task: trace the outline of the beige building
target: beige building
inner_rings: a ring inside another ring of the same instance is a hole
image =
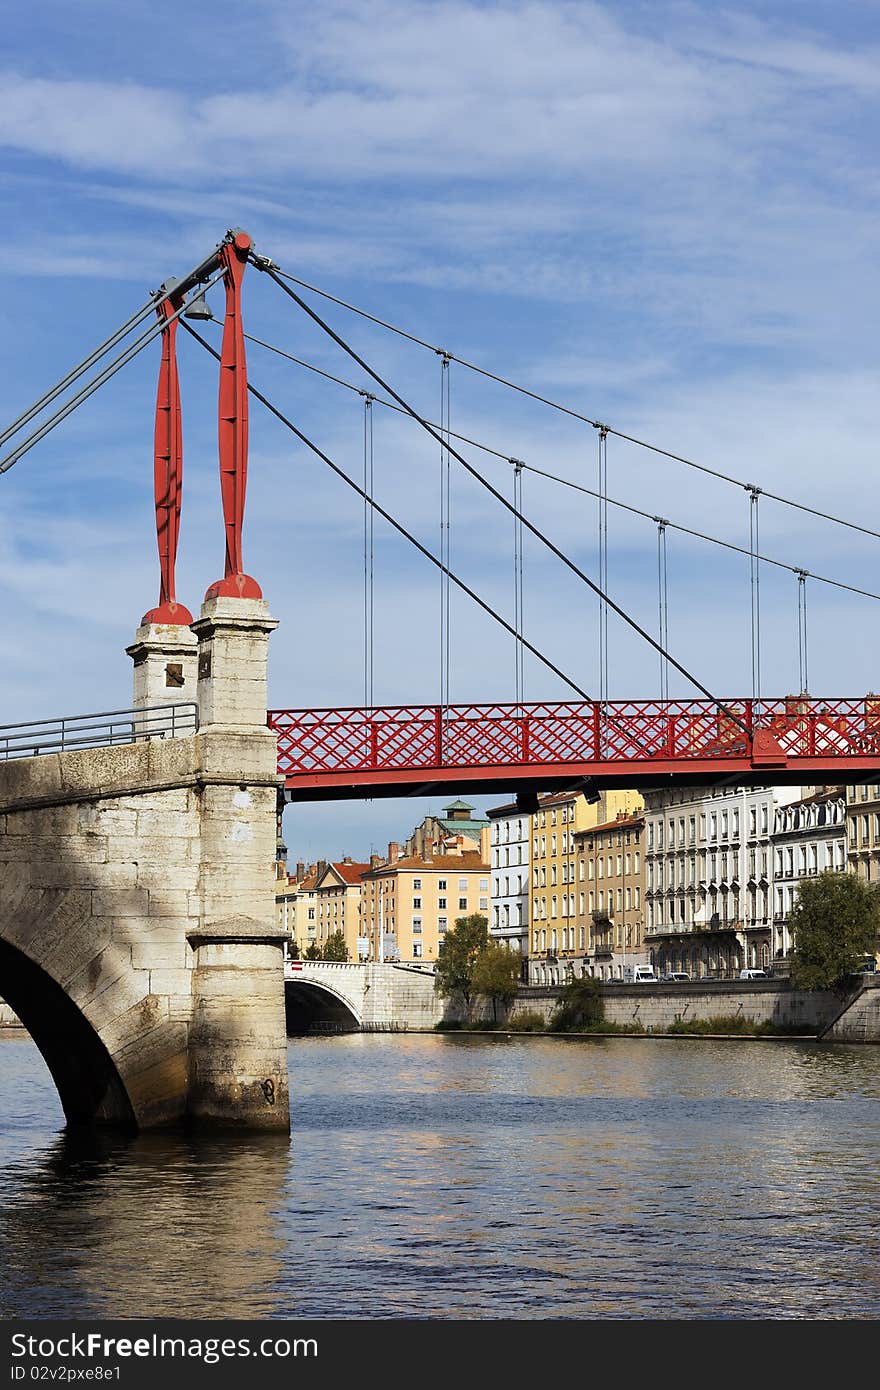
[[[626,968],[649,963],[644,940],[644,906],[645,868],[643,846],[645,820],[643,815],[620,812],[615,819],[575,833],[578,890],[577,933],[578,953],[585,956],[584,965],[587,972],[601,979],[622,978]]]
[[[314,940],[322,951],[329,937],[338,931],[342,932],[350,962],[366,957],[367,951],[361,948],[361,877],[370,867],[369,863],[353,861],[349,856],[340,861],[328,863],[316,877],[314,888],[315,928]]]
[[[586,947],[579,948],[578,898],[576,836],[579,832],[615,818],[618,813],[631,814],[643,809],[642,797],[633,789],[604,791],[595,802],[588,802],[580,792],[558,793],[540,798],[538,810],[532,814],[530,830],[529,877],[531,890],[529,979],[534,983],[558,983],[573,972],[574,959],[583,957]]]
[[[458,918],[476,913],[490,917],[489,863],[480,851],[463,848],[461,839],[443,855],[407,856],[370,866],[362,877],[362,918],[363,932],[371,960],[436,961],[440,942]]]
[[[880,882],[880,785],[873,784],[850,785],[846,789],[846,829],[848,866],[868,882]]]

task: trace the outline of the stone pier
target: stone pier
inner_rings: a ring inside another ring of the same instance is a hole
[[[52,1072],[69,1122],[148,1128],[192,1125],[287,1131],[289,1127],[282,939],[275,924],[273,875],[277,776],[275,738],[266,727],[266,666],[269,635],[276,625],[262,600],[219,597],[207,600],[191,630],[142,625],[130,650],[135,663],[135,697],[138,707],[198,698],[201,726],[195,735],[59,753],[0,764],[0,993],[34,1038]]]

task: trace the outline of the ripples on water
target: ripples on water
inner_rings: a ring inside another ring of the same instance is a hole
[[[52,1083],[34,1046],[21,1040],[0,1042],[0,1317],[147,1317],[868,1318],[880,1314],[877,1219],[880,1208],[880,1049],[757,1042],[495,1039],[408,1035],[352,1035],[290,1042],[293,1140],[204,1141],[156,1136],[85,1143],[66,1137]]]

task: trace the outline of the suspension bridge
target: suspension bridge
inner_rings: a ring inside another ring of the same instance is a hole
[[[157,337],[161,342],[154,450],[155,510],[160,573],[159,602],[142,621],[167,627],[191,625],[193,615],[177,600],[175,582],[183,483],[181,400],[176,334],[180,324],[219,365],[219,460],[226,551],[224,574],[207,595],[259,599],[259,583],[244,572],[242,538],[248,463],[249,397],[254,398],[364,503],[364,701],[358,708],[272,709],[267,723],[277,736],[279,770],[289,800],[437,793],[467,783],[471,790],[520,792],[526,804],[537,788],[678,782],[775,782],[858,781],[880,769],[880,702],[874,696],[817,698],[808,694],[807,581],[877,599],[880,595],[762,553],[759,542],[760,501],[765,497],[871,536],[878,534],[862,524],[830,515],[637,438],[500,376],[296,277],[256,250],[248,233],[233,230],[185,277],[165,281],[158,293],[0,434],[0,472],[5,472]],[[672,530],[749,557],[752,691],[732,697],[717,695],[669,652],[666,542]],[[440,573],[440,698],[430,703],[373,704],[374,522],[378,516]],[[594,428],[598,444],[597,487],[561,478],[452,429],[449,378],[451,363]],[[616,437],[742,488],[749,498],[749,547],[742,547],[608,495],[607,439]],[[591,593],[599,609],[598,689],[593,697],[523,630],[523,546],[530,535]],[[364,407],[363,479],[352,476],[247,377],[246,339],[362,398]],[[437,443],[441,459],[439,546],[433,551],[376,499],[373,492],[373,417],[377,405],[405,417]],[[453,569],[451,547],[451,480],[454,468],[465,471],[513,521],[513,609],[510,620]],[[449,696],[451,590],[460,591],[514,639],[514,696],[508,703],[451,703]],[[441,370],[440,420],[426,420],[303,296],[322,297],[439,359]],[[296,313],[309,319],[373,383],[369,390],[243,330],[242,284],[248,266],[271,281]],[[658,621],[656,635],[638,623],[608,593],[608,515],[614,507],[651,521],[657,532]],[[798,583],[798,695],[769,699],[761,694],[761,566],[790,570]],[[522,510],[522,478],[528,471],[596,499],[598,520],[596,575],[589,575]],[[611,700],[608,695],[608,624],[612,615],[634,630],[660,661],[660,699]],[[574,700],[525,702],[522,664],[527,653],[573,692]],[[513,483],[512,501],[483,475],[463,450],[484,451],[510,464]],[[204,295],[219,281],[225,288],[223,335],[219,352],[192,324],[214,318]],[[669,669],[677,671],[696,691],[695,699],[669,698]]]
[[[287,800],[427,794],[466,784],[471,791],[505,789],[528,811],[541,790],[680,782],[805,783],[880,780],[880,696],[816,699],[808,691],[807,585],[820,583],[878,600],[878,595],[765,554],[758,543],[762,489],[615,430],[370,315],[366,318],[440,360],[441,419],[427,420],[303,296],[326,296],[354,315],[365,312],[301,281],[256,250],[248,233],[234,229],[182,279],[172,279],[0,434],[2,475],[151,344],[161,347],[154,439],[154,501],[159,570],[158,603],[143,615],[133,646],[133,709],[0,728],[0,992],[29,1029],[49,1065],[69,1120],[146,1128],[180,1123],[285,1130],[289,1124],[283,986],[283,931],[275,925],[272,864],[279,786]],[[245,571],[243,543],[251,399],[258,401],[363,505],[363,702],[353,707],[266,709],[268,639],[275,626],[257,580]],[[669,651],[666,537],[681,522],[642,512],[607,492],[607,441],[614,435],[747,490],[750,515],[749,548],[692,529],[689,534],[749,557],[752,690],[732,697],[715,692]],[[598,444],[597,487],[556,479],[597,500],[598,564],[591,576],[524,510],[521,483],[529,463],[453,430],[449,376],[452,363],[595,428]],[[363,399],[363,474],[359,482],[247,376],[247,339],[326,377],[329,372],[244,331],[241,291],[247,271],[266,277],[293,313],[305,315],[372,382],[369,389],[334,374],[329,380]],[[431,703],[378,704],[373,700],[375,518],[406,541],[440,575],[440,693]],[[219,461],[225,556],[223,576],[209,585],[196,620],[178,598],[176,584],[183,482],[182,413],[176,342],[180,325],[219,365]],[[573,575],[599,606],[598,690],[592,694],[544,651],[523,620],[523,553],[527,537]],[[440,542],[433,550],[375,497],[372,420],[377,406],[399,412],[440,449]],[[453,471],[462,469],[513,525],[513,603],[509,619],[453,567],[451,504]],[[516,660],[510,702],[463,703],[450,700],[451,597],[463,594],[512,639]],[[648,632],[609,592],[608,516],[615,506],[637,513],[657,528],[657,630]],[[773,700],[761,690],[761,573],[770,564],[792,572],[798,593],[798,692]],[[608,637],[611,618],[630,627],[660,664],[660,698],[623,700],[609,698]],[[536,701],[523,698],[526,655],[567,688],[567,699]],[[484,477],[467,453],[491,451],[511,467],[511,499]],[[204,295],[216,285],[226,294],[219,351],[192,324],[213,319]],[[669,696],[671,671],[695,690],[692,699]],[[880,539],[864,524],[822,513],[829,522]],[[805,503],[776,496],[775,501],[813,513]]]

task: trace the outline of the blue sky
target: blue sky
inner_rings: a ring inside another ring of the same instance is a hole
[[[247,6],[43,2],[6,11],[0,92],[0,169],[8,264],[0,314],[8,352],[0,393],[5,422],[144,300],[149,289],[198,260],[230,226],[243,225],[279,264],[443,346],[629,432],[744,479],[880,528],[876,497],[879,4],[557,3],[253,3]],[[128,704],[131,674],[123,649],[158,590],[151,502],[155,353],[147,352],[0,480],[3,723]],[[274,705],[357,703],[361,690],[361,507],[254,404],[244,554],[282,625],[273,639],[270,697]],[[750,684],[747,561],[673,534],[669,538],[670,648],[719,694],[746,693]],[[430,702],[438,692],[437,575],[377,529],[376,698]],[[188,341],[180,344],[187,462],[178,591],[192,609],[222,568],[214,367]],[[568,478],[595,485],[595,433],[452,366],[453,427]],[[745,493],[611,439],[608,490],[643,509],[744,544],[749,516]],[[527,632],[587,689],[596,689],[596,603],[571,577],[529,544],[525,559]],[[877,684],[876,605],[810,582],[810,687],[817,692],[857,694]],[[362,416],[358,399],[252,347],[250,373],[341,465],[360,475]],[[762,502],[762,548],[788,562],[879,592],[878,541]],[[437,549],[438,451],[408,425],[376,409],[376,494]],[[290,810],[285,833],[297,856],[363,854],[407,833],[426,804],[377,802]],[[512,526],[460,477],[453,498],[454,564],[501,612],[512,613]],[[512,643],[457,597],[453,603],[453,700],[512,697]],[[365,382],[271,285],[249,270],[244,292],[247,329],[361,385]],[[335,309],[327,316],[418,407],[436,419],[440,390],[438,359]],[[610,592],[647,626],[656,627],[656,534],[651,524],[611,511]],[[797,684],[796,583],[790,574],[763,573],[764,691],[783,694]],[[524,508],[593,573],[597,516],[591,500],[527,475]],[[611,627],[611,694],[655,696],[657,659],[616,626]],[[527,661],[526,697],[564,696],[564,687]],[[509,495],[508,465],[468,454]]]

